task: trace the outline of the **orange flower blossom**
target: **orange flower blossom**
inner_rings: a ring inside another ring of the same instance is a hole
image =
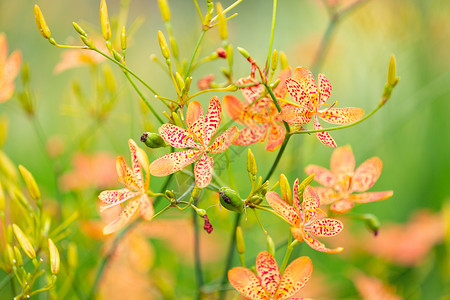
[[[288,221],[292,225],[290,229],[295,239],[301,242],[304,241],[312,248],[320,252],[333,253],[339,253],[344,249],[340,247],[333,249],[326,248],[324,244],[315,239],[311,234],[318,236],[325,237],[334,236],[343,230],[343,224],[338,220],[327,218],[318,219],[318,210],[320,202],[320,198],[313,188],[307,185],[303,193],[303,202],[300,204],[298,193],[299,180],[297,177],[293,187],[293,205],[289,205],[276,193],[272,191],[267,192],[266,197],[269,204],[274,210]]]
[[[159,133],[163,139],[176,148],[191,148],[187,150],[177,152],[169,153],[157,159],[150,164],[150,173],[155,176],[165,176],[176,172],[188,165],[196,161],[194,172],[196,185],[200,188],[204,188],[209,185],[212,178],[213,166],[214,159],[210,157],[206,153],[216,154],[225,151],[231,144],[237,132],[237,128],[234,126],[228,129],[215,139],[212,145],[208,146],[212,137],[217,131],[221,121],[221,114],[222,110],[218,97],[213,97],[210,101],[207,113],[204,116],[202,107],[199,102],[195,101],[191,102],[188,106],[186,116],[186,120],[187,130],[171,124],[164,124],[159,129]]]
[[[367,160],[355,170],[355,159],[352,151],[349,145],[335,149],[332,155],[330,166],[331,171],[316,165],[309,165],[304,169],[308,175],[315,173],[314,179],[324,187],[314,187],[314,190],[319,194],[321,201],[321,205],[332,204],[330,208],[333,212],[344,213],[350,210],[354,205],[354,203],[365,203],[387,199],[393,195],[393,191],[373,192],[365,192],[374,185],[381,173],[382,169],[382,161],[377,157],[373,157]],[[361,192],[357,194],[352,194],[355,192]]]
[[[312,73],[304,67],[300,67],[295,69],[292,77],[286,79],[286,86],[291,98],[297,103],[284,105],[281,112],[281,118],[291,125],[301,125],[309,123],[314,116],[314,130],[319,130],[323,128],[320,124],[318,118],[319,117],[329,123],[336,124],[349,124],[361,119],[364,113],[362,109],[353,107],[347,108],[332,108],[332,106],[326,109],[320,110],[321,107],[325,105],[326,100],[330,97],[332,89],[331,85],[325,75],[319,73],[319,88],[316,84]],[[322,131],[315,134],[323,144],[329,147],[335,148],[336,144],[334,140],[328,132]]]
[[[311,277],[313,266],[310,258],[305,256],[298,258],[291,262],[281,276],[277,263],[273,256],[268,251],[263,251],[258,254],[256,262],[256,267],[257,275],[247,268],[241,267],[236,267],[228,271],[228,278],[232,286],[240,293],[247,298],[254,300],[265,300],[276,299],[278,300],[287,299],[296,293],[306,285]]]
[[[14,80],[17,75],[19,71],[22,59],[21,51],[15,50],[8,58],[8,45],[6,37],[4,33],[0,33],[0,103],[4,102],[8,100],[12,97],[15,87]]]
[[[125,201],[130,200],[129,204],[127,205],[117,218],[103,228],[103,234],[109,234],[118,231],[127,224],[130,219],[138,210],[141,217],[145,220],[151,220],[154,213],[153,205],[147,193],[149,182],[148,159],[144,151],[138,147],[134,141],[130,138],[129,142],[130,154],[131,152],[132,169],[126,164],[123,157],[119,156],[116,164],[117,172],[119,176],[119,180],[126,188],[115,190],[107,190],[100,193],[99,198],[103,203],[100,207],[100,211],[119,205]],[[142,165],[146,173],[145,180],[141,167]]]

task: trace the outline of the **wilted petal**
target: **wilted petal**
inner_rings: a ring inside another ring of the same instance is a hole
[[[316,181],[322,185],[329,188],[333,187],[336,182],[336,177],[332,172],[327,169],[317,165],[308,165],[305,169],[305,171],[308,175],[315,174],[314,179]]]
[[[326,205],[334,202],[340,199],[341,197],[341,195],[337,193],[336,192],[335,190],[331,188],[321,187],[313,187],[313,188],[317,193],[320,199],[320,205]]]
[[[194,100],[188,106],[186,114],[186,121],[187,129],[189,133],[196,137],[197,141],[202,141],[205,139],[204,132],[205,121],[204,118],[202,106],[201,107],[200,103]]]
[[[357,121],[363,117],[364,111],[360,108],[349,107],[351,108],[332,108],[319,112],[319,116],[324,120],[329,123],[334,124],[349,124]]]
[[[287,67],[281,71],[277,77],[280,81],[276,88],[272,90],[277,98],[284,98],[286,94],[287,90],[286,85],[286,79],[291,76],[291,69],[289,66]]]
[[[152,218],[154,214],[154,210],[153,205],[148,195],[147,194],[143,194],[139,200],[140,204],[139,209],[139,213],[141,217],[145,220],[150,221]]]
[[[196,164],[194,170],[195,177],[195,181],[196,185],[200,188],[204,188],[208,186],[212,179],[213,165],[214,159],[206,155],[206,153],[205,152]]]
[[[334,203],[330,206],[330,210],[334,212],[342,214],[345,213],[353,208],[354,204],[353,202],[349,201],[349,199],[343,199]]]
[[[256,262],[257,275],[258,275],[261,281],[262,286],[270,293],[271,297],[274,296],[278,286],[280,282],[280,277],[281,277],[279,269],[277,264],[273,256],[267,251],[263,251],[258,254]]]
[[[303,67],[295,68],[292,78],[297,81],[308,96],[311,100],[313,96],[313,95],[317,94],[317,87],[313,74],[307,69]]]
[[[285,218],[290,224],[295,226],[299,226],[300,222],[299,221],[299,217],[298,213],[293,206],[292,206],[288,204],[276,193],[272,191],[268,191],[266,194],[266,198],[269,204],[274,210]]]
[[[303,213],[303,223],[306,224],[312,220],[316,219],[317,217],[317,210],[320,204],[320,199],[318,195],[311,186],[307,185],[303,193],[302,211]]]
[[[328,99],[330,96],[332,91],[332,87],[330,83],[324,74],[319,74],[318,76],[319,82],[319,86],[320,100],[319,105],[321,105],[325,103]]]
[[[194,140],[187,130],[179,127],[172,124],[163,124],[159,129],[160,136],[172,146],[176,148],[197,148],[199,147]],[[197,132],[200,134],[200,131]]]
[[[210,142],[211,138],[216,132],[221,122],[221,113],[222,111],[220,102],[218,98],[218,97],[215,96],[210,99],[210,101],[207,113],[205,117],[205,130],[204,143],[206,147]]]
[[[311,226],[308,230],[308,231],[317,236],[327,237],[334,236],[341,232],[343,228],[343,223],[338,220],[334,219],[324,218],[325,219],[316,220]]]
[[[356,170],[354,174],[350,188],[350,192],[363,192],[367,190],[373,186],[378,179],[381,173],[382,169],[382,161],[377,157],[372,157],[359,166]]]
[[[255,84],[254,86],[246,87],[241,89],[244,98],[247,103],[247,104],[251,104],[257,99],[260,97],[265,88],[265,87],[258,82],[255,78],[249,77],[245,77],[247,78],[242,78],[237,81],[237,85],[242,85]]]
[[[266,300],[268,299],[262,286],[259,280],[255,274],[247,268],[240,267],[236,267],[228,271],[228,278],[231,285],[240,293],[244,296],[250,299],[257,300]]]
[[[246,146],[261,141],[265,136],[267,127],[261,126],[255,126],[248,127],[241,130],[240,130],[238,135],[234,141],[233,140],[233,144],[241,146]]]
[[[129,142],[129,147],[131,155],[132,167],[135,177],[142,190],[143,188],[143,175],[139,161],[137,154],[138,148],[138,147],[134,141],[135,140],[129,139],[128,144]]]
[[[99,194],[98,198],[104,203],[109,205],[110,204],[116,205],[125,201],[140,194],[139,192],[135,192],[131,191],[126,188],[122,189],[116,190],[109,190],[103,191]]]
[[[103,228],[103,234],[107,235],[115,232],[119,230],[125,226],[127,224],[138,208],[140,203],[139,201],[131,201],[120,214],[119,216],[110,223]]]
[[[316,132],[316,135],[320,142],[329,147],[334,148],[337,146],[334,140],[329,134],[328,132],[324,131],[320,132]],[[314,118],[315,118],[314,125],[314,130],[318,130],[323,129],[318,120],[317,115],[315,115]]]
[[[138,181],[134,174],[134,173],[131,168],[127,165],[123,157],[121,156],[117,157],[116,167],[119,178],[119,182],[123,183],[129,190],[133,190],[137,191],[142,189],[142,183]]]
[[[180,170],[186,166],[196,161],[202,152],[198,150],[188,149],[190,150],[181,151],[177,152],[169,153],[157,159],[150,164],[150,173],[155,176],[165,176],[176,172]]]
[[[322,252],[336,254],[334,253],[339,253],[343,251],[343,248],[341,247],[336,248],[332,249],[327,248],[324,244],[320,242],[308,233],[306,231],[304,234],[304,241],[312,248],[318,251]]]
[[[223,108],[230,118],[237,122],[242,124],[245,121],[243,121],[245,109],[248,106],[233,95],[226,95],[223,100]]]
[[[393,194],[393,191],[385,191],[381,192],[369,192],[358,194],[356,194],[350,195],[349,200],[356,203],[366,203],[383,200],[390,198]]]
[[[307,284],[311,277],[313,269],[313,265],[311,260],[309,257],[303,256],[292,261],[287,267],[284,272],[282,276],[281,281],[276,294],[276,299],[286,299],[293,295],[303,288]]]
[[[208,152],[213,153],[213,154],[220,153],[224,151],[230,146],[236,135],[238,130],[237,130],[236,126],[232,126],[232,127],[228,129],[215,139],[214,143],[208,148]]]
[[[283,106],[282,111],[281,109],[280,117],[289,124],[294,125],[301,125],[306,124],[310,122],[312,117],[312,114],[310,110],[304,107],[299,107],[291,105],[287,105]]]
[[[330,167],[331,171],[335,174],[343,173],[352,176],[355,169],[355,159],[352,150],[350,146],[345,146],[337,148],[333,152],[331,158]]]
[[[285,136],[285,130],[284,126],[278,123],[272,121],[271,126],[268,127],[269,131],[268,133],[266,150],[269,151],[274,151],[280,147],[284,140]]]

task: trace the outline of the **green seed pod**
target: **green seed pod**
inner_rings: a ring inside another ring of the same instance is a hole
[[[144,132],[140,138],[141,142],[145,143],[146,146],[150,148],[158,148],[167,146],[165,143],[165,142],[159,134],[155,133],[148,132]]]
[[[364,220],[368,229],[372,231],[375,237],[376,235],[377,237],[379,229],[381,225],[380,221],[379,220],[375,215],[371,214],[365,214],[364,216]]]
[[[219,195],[221,205],[227,209],[233,211],[240,213],[244,212],[244,201],[243,201],[238,193],[230,188],[226,187],[222,187],[219,191]]]

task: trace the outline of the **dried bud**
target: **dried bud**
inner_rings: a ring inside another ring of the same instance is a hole
[[[213,74],[208,74],[200,79],[197,83],[198,88],[201,90],[203,90],[211,88],[211,82],[215,79],[215,75]]]
[[[59,273],[60,267],[60,259],[59,252],[53,241],[50,239],[48,239],[48,245],[50,261],[51,272],[55,275]]]
[[[268,252],[273,256],[275,255],[275,252],[276,248],[273,240],[270,235],[268,235],[266,236]]]
[[[158,31],[158,39],[161,51],[164,58],[168,59],[170,56],[170,51],[166,40],[164,34],[160,31]]]
[[[289,66],[286,55],[283,51],[280,51],[279,54],[279,58],[281,66],[282,71],[283,70],[288,67],[289,67]]]
[[[280,184],[281,196],[284,201],[290,205],[292,205],[293,202],[292,193],[289,182],[286,176],[282,173],[281,175],[280,173]]]
[[[217,2],[216,5],[218,20],[218,25],[219,35],[222,40],[227,40],[228,35],[226,19],[225,15],[223,11],[223,8],[220,2]]]
[[[49,28],[47,25],[43,15],[38,5],[36,3],[34,7],[34,12],[36,23],[41,34],[45,39],[49,39],[51,37],[51,33]]]
[[[251,175],[256,176],[257,172],[257,166],[255,158],[250,148],[249,147],[247,154],[247,170]]]
[[[100,9],[100,20],[102,32],[103,36],[106,41],[110,40],[111,36],[111,32],[110,23],[108,15],[107,5],[106,4],[106,0],[101,0]]]
[[[221,48],[217,48],[216,51],[216,55],[217,53],[218,57],[225,59],[227,57],[227,53],[225,49]]]
[[[208,215],[207,217],[206,212],[204,216],[203,215],[204,221],[204,227],[203,227],[205,231],[209,234],[213,231],[213,227],[209,220]]]
[[[26,185],[27,189],[31,196],[34,200],[38,200],[41,198],[41,194],[38,186],[33,176],[26,168],[21,165],[19,165],[19,170]]]
[[[157,148],[164,147],[166,146],[165,142],[159,134],[155,133],[148,132],[144,132],[140,138],[141,142],[145,143],[146,146],[150,148]]]
[[[167,0],[158,0],[159,7],[163,21],[165,22],[169,22],[171,17],[169,5],[168,6]]]
[[[85,31],[75,22],[72,22],[72,24],[76,31],[81,35],[87,37],[87,35]]]
[[[127,46],[127,44],[126,31],[125,26],[123,26],[121,32],[121,47],[122,51],[126,50]]]
[[[274,50],[272,55],[271,66],[272,71],[275,71],[277,69],[278,63],[278,54],[277,50]]]
[[[22,266],[23,264],[23,260],[22,255],[18,247],[16,246],[14,246],[14,252],[15,262],[18,266]]]
[[[241,198],[239,194],[235,191],[227,187],[221,187],[219,191],[219,195],[220,202],[226,209],[240,213],[242,213],[244,209],[244,202]]]
[[[34,249],[32,245],[29,241],[28,239],[19,227],[15,224],[12,224],[13,228],[14,234],[26,255],[31,259],[35,258],[36,254]]]

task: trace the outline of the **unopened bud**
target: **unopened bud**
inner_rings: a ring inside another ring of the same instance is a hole
[[[166,190],[165,193],[165,195],[172,199],[176,199],[176,196],[173,191]]]
[[[103,72],[105,83],[107,89],[110,93],[114,93],[116,90],[116,84],[115,79],[113,73],[110,68],[105,66],[103,70]]]
[[[243,48],[239,47],[237,47],[238,50],[241,54],[242,55],[248,60],[250,57],[250,53],[249,55],[248,51]]]
[[[230,44],[229,43],[226,47],[227,59],[229,67],[231,68],[233,64],[233,46]]]
[[[19,170],[26,185],[27,189],[31,196],[34,200],[38,200],[41,198],[41,194],[38,186],[33,176],[26,168],[21,165],[18,166]]]
[[[268,235],[266,236],[267,244],[267,248],[269,253],[273,256],[275,255],[275,252],[276,248],[273,240],[270,235]]]
[[[23,264],[23,260],[22,255],[19,248],[16,246],[14,246],[14,253],[15,261],[18,266],[22,266]]]
[[[247,170],[252,176],[256,176],[257,172],[257,166],[255,158],[250,148],[249,147],[247,154]]]
[[[78,258],[77,247],[75,243],[74,242],[70,242],[68,246],[67,254],[68,264],[70,268],[71,269],[75,269],[78,265]]]
[[[243,233],[241,227],[239,226],[237,226],[236,231],[236,247],[239,254],[244,254],[245,252],[245,242],[243,237]]]
[[[184,83],[185,85],[183,77],[177,72],[176,71],[175,75],[177,83],[178,86],[180,90],[183,90],[184,88]]]
[[[217,48],[216,51],[216,55],[217,53],[218,57],[226,59],[225,58],[227,57],[227,53],[225,49],[221,48]]]
[[[263,200],[261,196],[257,195],[253,195],[249,200],[249,202],[250,202],[257,205],[261,203]]]
[[[190,86],[192,82],[192,77],[187,77],[185,81],[185,92],[188,93],[190,89]]]
[[[380,221],[379,220],[375,215],[371,214],[365,214],[364,216],[364,220],[369,230],[371,230],[375,237],[376,235],[377,237],[379,229],[381,225]]]
[[[14,181],[16,181],[18,176],[16,167],[15,167],[13,163],[7,155],[1,150],[0,151],[0,171],[10,179]]]
[[[48,239],[48,245],[50,262],[51,272],[55,275],[59,273],[60,267],[60,257],[59,252],[56,246],[52,240],[50,239]]]
[[[146,146],[150,148],[156,148],[165,147],[166,145],[164,140],[159,134],[155,133],[148,132],[144,132],[140,138],[141,142],[145,143]]]
[[[119,54],[116,50],[111,48],[111,52],[115,60],[119,62],[123,62],[123,56]]]
[[[272,71],[275,71],[277,69],[278,63],[278,54],[277,50],[274,50],[272,55],[271,66]]]
[[[82,29],[80,25],[79,26],[76,22],[72,22],[72,24],[76,31],[81,35],[86,37],[87,36],[86,32]]]
[[[173,120],[175,125],[179,127],[183,127],[182,123],[177,113],[176,112],[172,112],[172,120]]]
[[[92,49],[95,49],[95,47],[92,40],[89,37],[85,36],[80,36],[80,38],[84,44],[88,47]]]
[[[218,20],[218,25],[219,35],[222,40],[227,40],[228,35],[226,19],[225,15],[223,11],[223,8],[220,2],[217,2],[216,5]]]
[[[289,182],[286,176],[282,173],[281,175],[280,173],[280,183],[281,197],[284,201],[290,205],[292,205],[293,202],[292,193]]]
[[[159,7],[163,21],[166,22],[170,21],[171,16],[170,11],[169,4],[168,6],[167,0],[158,0]]]
[[[282,71],[283,70],[288,67],[289,67],[289,66],[286,55],[283,51],[280,51],[279,54],[279,58],[281,66]]]
[[[43,15],[38,5],[36,4],[35,3],[34,9],[34,13],[37,26],[41,34],[44,38],[49,39],[51,36],[51,32],[48,26],[47,25]]]
[[[303,193],[306,187],[306,186],[310,185],[313,180],[314,180],[315,175],[314,173],[310,175],[299,184],[298,193],[298,195],[299,197],[301,203],[303,198]]]
[[[220,202],[226,209],[240,213],[242,213],[244,209],[244,202],[241,198],[238,192],[235,191],[230,188],[226,187],[222,187],[219,191],[219,195]]]
[[[14,265],[18,262],[17,261],[15,257],[14,251],[10,244],[9,243],[6,246],[6,248],[7,260],[11,263],[9,264]]]
[[[166,40],[164,34],[160,31],[158,31],[158,39],[161,51],[164,58],[168,59],[170,56],[170,51]]]
[[[107,5],[106,4],[106,0],[101,0],[100,9],[100,20],[102,32],[104,39],[108,41],[111,37],[111,32],[110,23],[108,15]]]
[[[396,61],[394,56],[392,55],[390,58],[390,60],[388,72],[388,84],[392,86],[393,87],[398,83],[399,79],[399,78],[396,77]]]
[[[169,39],[170,44],[172,52],[174,57],[177,58],[179,55],[178,46],[176,41],[174,37],[171,36]]]
[[[211,0],[207,0],[207,12],[204,19],[204,24],[208,26],[212,18],[212,16],[214,12],[214,4]]]
[[[12,224],[13,228],[14,234],[26,255],[31,259],[35,258],[36,254],[34,249],[32,245],[26,236],[19,227],[15,224]]]
[[[121,47],[122,51],[126,50],[127,46],[127,42],[126,31],[125,26],[123,26],[121,32]]]

